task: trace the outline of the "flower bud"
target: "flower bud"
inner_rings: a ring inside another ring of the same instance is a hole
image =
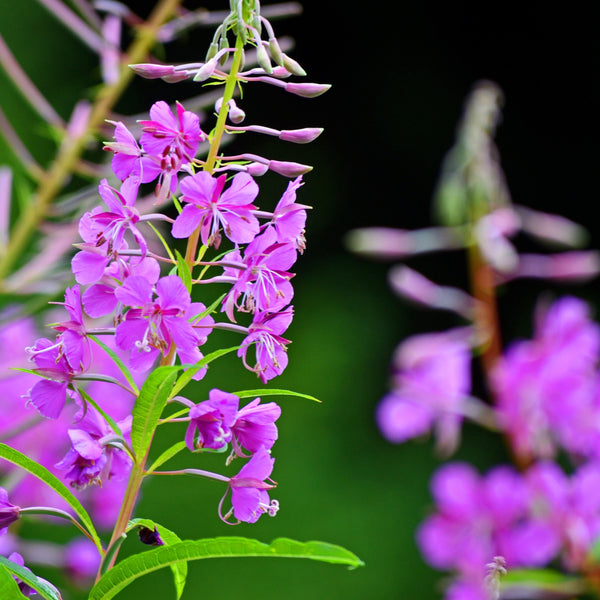
[[[268,167],[269,169],[285,177],[295,177],[307,173],[314,168],[311,166],[293,162],[270,160]]]
[[[192,80],[201,82],[209,79],[212,75],[217,66],[218,58],[217,60],[217,55],[202,66],[198,70],[196,74]]]
[[[8,500],[8,494],[4,489],[0,487],[0,534],[4,533],[7,527],[20,518],[20,507],[11,504]]]
[[[282,130],[278,138],[284,141],[289,141],[295,143],[303,144],[312,142],[315,139],[323,132],[323,128],[301,128],[303,129],[291,130]]]
[[[293,83],[285,83],[285,91],[307,98],[313,98],[319,96],[327,91],[331,88],[331,84]]]
[[[259,65],[266,73],[271,74],[273,71],[269,56],[261,42],[257,46],[257,54],[256,58]]]
[[[269,52],[276,64],[282,67],[284,66],[284,60],[282,51],[276,38],[271,36],[268,41],[269,41]]]
[[[231,100],[229,103],[229,110],[228,117],[233,124],[238,124],[244,121],[246,115],[244,111],[236,105],[235,101]]]
[[[269,170],[269,166],[265,164],[258,162],[251,162],[246,167],[246,172],[253,176],[261,176],[265,174]]]
[[[305,76],[306,73],[299,63],[288,56],[282,52],[283,62],[283,67],[291,73],[298,76]]]
[[[133,72],[142,77],[148,79],[152,79],[163,78],[168,76],[172,76],[177,74],[173,65],[163,65],[147,63],[142,63],[138,64],[132,64],[128,65]]]

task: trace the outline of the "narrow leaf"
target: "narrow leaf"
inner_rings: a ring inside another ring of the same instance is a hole
[[[217,350],[205,356],[193,366],[182,365],[186,369],[182,375],[180,376],[171,392],[169,399],[172,398],[180,392],[192,379],[195,374],[205,366],[211,362],[222,356],[232,352],[238,350],[239,346],[238,346]]]
[[[152,530],[156,529],[166,547],[182,541],[177,534],[158,523],[148,519],[138,518],[130,521],[127,528],[127,532],[136,527],[145,527]],[[177,600],[180,599],[184,589],[187,577],[188,568],[187,561],[174,563],[170,565],[173,575]]]
[[[294,396],[307,399],[316,402],[321,403],[321,401],[313,396],[293,391],[281,389],[271,389],[266,388],[262,389],[246,390],[231,393],[241,398],[256,397],[273,395],[290,396]]]
[[[143,385],[133,409],[133,416],[131,436],[132,449],[138,460],[145,455],[154,435],[158,422],[177,376],[177,372],[181,367],[167,366],[160,366],[151,373]]]
[[[47,600],[62,600],[61,594],[55,587],[45,580],[38,577],[29,570],[16,564],[4,557],[0,555],[0,567],[3,567],[29,586],[38,592],[41,596]],[[21,593],[20,600],[24,597]],[[0,596],[4,600],[5,596]],[[0,578],[0,586],[2,581]]]
[[[27,471],[45,483],[56,492],[59,496],[65,500],[79,518],[82,524],[87,531],[100,552],[103,553],[102,544],[94,527],[90,517],[79,501],[63,483],[54,475],[44,467],[18,451],[7,445],[0,443],[0,457],[15,465],[20,467]]]
[[[239,537],[220,537],[209,539],[182,541],[169,546],[163,546],[126,558],[105,574],[90,591],[89,600],[110,600],[136,579],[146,574],[178,562],[211,558],[244,557],[264,557],[301,558],[345,565],[352,569],[364,564],[355,554],[341,547],[317,541],[312,541],[304,543],[284,538],[277,539],[270,544],[265,544],[256,540]]]
[[[12,576],[9,570],[5,567],[3,563],[0,563],[0,597],[4,600],[23,600],[23,596],[15,580]]]
[[[90,339],[102,348],[110,357],[120,370],[134,392],[137,394],[139,393],[139,389],[136,384],[131,373],[127,367],[117,354],[103,342],[99,340],[96,336],[88,335],[89,340]]]
[[[77,388],[78,393],[81,394],[85,401],[89,403],[93,408],[97,410],[111,428],[118,436],[123,437],[123,434],[120,428],[114,420],[101,408],[85,390]]]
[[[190,268],[183,257],[180,252],[176,250],[177,266],[177,271],[178,275],[184,284],[188,292],[191,293],[192,285],[192,276]]]
[[[146,470],[146,474],[150,474],[160,466],[172,458],[187,447],[185,441],[179,441],[170,447],[161,454],[152,464],[150,468]]]

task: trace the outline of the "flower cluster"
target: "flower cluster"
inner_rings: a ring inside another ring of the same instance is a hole
[[[495,85],[485,81],[476,87],[468,102],[456,145],[446,158],[436,196],[442,226],[412,232],[380,228],[352,231],[348,243],[356,252],[389,258],[403,258],[422,253],[463,248],[469,253],[470,291],[439,285],[404,265],[392,268],[389,281],[396,292],[428,308],[450,311],[467,323],[462,327],[412,336],[400,344],[393,361],[392,388],[376,408],[376,420],[384,437],[395,444],[433,432],[439,449],[446,457],[458,448],[462,420],[467,419],[505,437],[514,465],[497,465],[483,476],[465,462],[448,462],[435,473],[430,485],[436,509],[419,527],[416,540],[425,559],[434,568],[452,572],[453,577],[445,593],[448,600],[484,600],[502,597],[504,573],[523,569],[515,589],[507,591],[507,597],[526,595],[519,584],[537,598],[556,592],[535,575],[534,569],[553,565],[581,576],[580,587],[564,589],[564,597],[576,595],[581,590],[599,590],[590,573],[597,569],[597,547],[600,530],[600,326],[592,320],[588,304],[572,295],[540,303],[536,312],[533,339],[515,341],[502,348],[496,294],[498,286],[521,276],[556,280],[583,280],[599,273],[596,253],[577,250],[548,254],[519,253],[511,238],[520,231],[555,244],[576,248],[581,240],[581,228],[561,217],[512,205],[491,136],[498,120],[500,92]],[[478,398],[480,386],[471,371],[473,354],[479,357],[489,398]]]
[[[11,414],[11,427],[0,422],[0,433],[15,449],[9,462],[28,467],[29,456],[40,463],[35,483],[8,468],[7,489],[0,488],[0,533],[5,544],[25,514],[51,514],[70,521],[90,539],[97,560],[88,560],[89,547],[62,554],[60,560],[77,580],[96,568],[99,576],[114,565],[122,539],[135,524],[131,517],[144,478],[189,473],[225,482],[227,488],[219,505],[219,517],[228,524],[256,522],[262,514],[276,515],[279,503],[269,496],[274,459],[270,453],[279,433],[275,424],[282,411],[275,402],[262,403],[255,390],[231,394],[211,386],[208,398],[197,403],[182,395],[200,394],[211,362],[235,350],[242,364],[265,384],[287,368],[287,331],[293,319],[293,265],[306,246],[305,230],[308,206],[295,201],[310,166],[246,153],[232,156],[222,154],[221,141],[248,132],[274,136],[284,141],[303,144],[313,141],[323,130],[315,127],[283,131],[257,125],[241,126],[246,114],[233,100],[242,84],[265,83],[304,97],[318,97],[330,86],[283,81],[294,75],[306,75],[300,65],[283,52],[257,1],[236,0],[216,34],[205,62],[176,66],[153,64],[131,66],[136,73],[146,77],[160,77],[172,83],[189,78],[221,85],[222,94],[215,104],[216,122],[208,134],[201,128],[203,115],[185,108],[186,102],[157,101],[149,108],[149,118],[134,122],[126,117],[110,120],[113,139],[103,145],[111,165],[96,165],[102,173],[94,205],[81,216],[77,227],[81,238],[70,264],[75,284],[67,288],[52,326],[54,335],[35,339],[30,320],[17,316],[1,330],[0,363],[21,370],[0,382],[7,399],[0,404],[0,414]],[[159,470],[162,464],[187,448],[190,462],[204,452],[223,452],[231,445],[226,467],[235,459],[247,459],[236,475],[227,476],[195,468],[172,471]],[[183,422],[188,426],[182,438],[150,466],[146,464],[158,426]],[[270,172],[290,178],[272,212],[260,207],[258,177]],[[168,545],[181,540],[161,525],[142,525],[140,540],[153,545]],[[5,339],[14,346],[27,338],[36,340],[26,349],[30,368],[2,352]],[[83,499],[98,526],[114,528],[106,549],[70,490]],[[232,348],[205,349],[215,328],[237,337]],[[73,126],[85,129],[90,113],[82,110]],[[106,28],[113,44],[120,37],[114,28]],[[201,383],[189,393],[183,389],[194,380]],[[256,59],[245,56],[247,43],[252,46]],[[177,413],[169,413],[175,402],[185,407]],[[13,553],[10,560],[22,565],[21,555]],[[70,488],[61,488],[54,475],[58,475]],[[105,65],[108,78],[120,76]],[[231,509],[222,508],[231,491]]]

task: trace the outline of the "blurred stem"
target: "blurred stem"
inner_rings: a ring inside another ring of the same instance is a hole
[[[237,35],[235,51],[233,56],[231,68],[226,80],[221,106],[213,133],[208,155],[204,165],[204,170],[212,174],[215,167],[217,156],[223,135],[225,131],[225,125],[229,110],[229,102],[233,97],[238,79],[237,78],[243,55],[243,41],[241,37]],[[189,237],[186,250],[185,260],[191,270],[195,263],[197,249],[200,232],[200,225]]]
[[[31,205],[19,215],[5,253],[0,259],[0,291],[3,286],[3,281],[28,245],[32,236],[47,214],[50,204],[59,193],[69,176],[77,166],[90,137],[96,133],[130,82],[134,75],[127,65],[132,63],[143,62],[156,41],[158,30],[176,10],[182,0],[160,0],[154,9],[147,22],[138,28],[136,38],[125,53],[125,58],[117,81],[100,89],[94,102],[87,127],[78,137],[71,139],[65,137],[58,151],[56,159],[40,179],[40,183]]]
[[[493,368],[500,357],[502,349],[500,327],[497,304],[495,278],[493,270],[483,257],[476,242],[473,240],[468,248],[468,256],[471,290],[476,302],[474,313],[474,321],[477,332],[478,339],[481,340],[479,348],[481,353],[480,358],[489,385]]]

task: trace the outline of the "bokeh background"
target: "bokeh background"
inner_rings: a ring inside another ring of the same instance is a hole
[[[290,366],[275,385],[316,395],[323,404],[284,398],[274,476],[281,508],[278,517],[231,529],[215,516],[222,489],[211,482],[182,479],[150,481],[139,505],[138,515],[155,519],[187,538],[237,534],[267,541],[280,536],[338,543],[356,552],[367,565],[355,571],[308,561],[220,560],[192,563],[185,597],[254,598],[261,600],[439,598],[440,575],[424,566],[414,542],[414,530],[431,507],[427,480],[441,461],[429,440],[394,447],[381,438],[373,421],[374,409],[387,388],[390,356],[399,340],[415,332],[440,330],[458,324],[454,317],[419,310],[392,296],[385,281],[389,265],[353,257],[342,244],[347,230],[375,224],[417,229],[430,223],[430,200],[444,154],[451,145],[464,99],[474,82],[483,78],[497,82],[505,93],[504,117],[496,138],[513,200],[537,209],[559,212],[589,227],[592,246],[600,240],[596,214],[598,167],[598,43],[591,16],[537,2],[489,7],[476,2],[352,4],[306,0],[301,16],[275,22],[276,32],[296,39],[293,55],[305,68],[311,81],[334,84],[329,93],[315,100],[301,99],[264,86],[248,87],[242,104],[249,122],[280,128],[325,126],[325,133],[310,146],[293,146],[249,137],[238,144],[246,151],[315,165],[298,199],[314,207],[309,216],[307,250],[297,266],[294,324],[291,329]],[[94,58],[34,0],[0,1],[0,31],[32,78],[65,119],[76,99],[89,94],[99,79]],[[505,338],[530,335],[531,308],[541,291],[576,294],[598,305],[597,284],[563,287],[536,282],[515,282],[502,291],[500,302]],[[52,146],[22,100],[0,72],[0,103],[40,162],[46,159]],[[199,92],[194,84],[169,85],[137,80],[119,108],[124,113],[141,112],[161,98],[182,100]],[[471,460],[482,469],[506,458],[501,442],[467,425],[457,458]],[[416,260],[409,263],[442,283],[465,282],[464,256],[457,254]],[[175,62],[201,60],[213,31],[198,28],[165,49],[165,59]],[[213,381],[230,390],[256,387],[257,381],[234,360],[224,360],[213,367]],[[166,569],[134,584],[118,597],[171,598],[170,573]],[[276,201],[286,182],[269,175],[262,182],[263,197]],[[187,8],[227,9],[227,1],[185,2]],[[57,529],[38,525],[24,532],[33,537]],[[144,16],[151,2],[124,2]],[[0,142],[0,163],[12,163],[10,154]],[[60,527],[57,540],[71,535]]]

